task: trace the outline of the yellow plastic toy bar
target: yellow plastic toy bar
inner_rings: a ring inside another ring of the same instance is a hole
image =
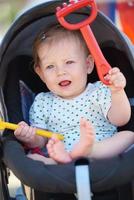
[[[18,128],[18,125],[11,123],[2,121],[1,119],[0,122],[0,130],[8,129],[15,130]],[[51,138],[53,133],[53,132],[48,131],[40,129],[37,129],[36,132],[36,134],[44,137]],[[57,134],[57,136],[59,140],[63,140],[64,139],[63,135],[59,134]]]

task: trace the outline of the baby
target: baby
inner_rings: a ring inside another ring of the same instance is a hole
[[[46,33],[42,32],[37,38],[34,44],[34,51],[33,55],[35,64],[34,65],[34,69],[41,79],[46,85],[51,92],[44,92],[37,95],[30,110],[30,127],[24,122],[19,122],[19,128],[14,133],[17,138],[30,148],[39,147],[44,147],[46,144],[50,158],[46,158],[37,154],[30,154],[29,157],[36,160],[40,160],[47,164],[53,163],[53,160],[62,163],[66,163],[78,158],[79,157],[103,158],[116,155],[122,152],[130,146],[134,141],[134,134],[130,131],[117,132],[117,126],[121,126],[127,123],[130,119],[131,111],[129,102],[124,90],[126,84],[126,80],[124,76],[117,67],[112,68],[105,77],[105,78],[109,83],[108,87],[99,81],[92,83],[87,83],[87,77],[92,73],[94,66],[94,60],[86,46],[86,45],[79,31],[70,31],[63,28],[58,25],[49,29]],[[63,134],[64,138],[63,142],[59,141],[55,133],[49,141],[42,137],[35,134],[36,129],[33,127],[38,127],[44,129]]]

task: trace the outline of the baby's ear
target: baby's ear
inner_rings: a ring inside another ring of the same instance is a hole
[[[36,65],[34,70],[41,79],[42,74],[41,69],[39,65]]]
[[[92,55],[88,55],[87,60],[87,72],[88,74],[92,73],[94,66],[94,57],[93,59]]]

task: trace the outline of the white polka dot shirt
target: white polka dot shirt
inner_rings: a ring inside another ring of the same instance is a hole
[[[38,94],[35,98],[34,102],[30,110],[30,124],[35,127],[46,129],[53,132],[63,134],[65,146],[66,150],[70,151],[73,145],[78,142],[80,134],[80,119],[83,117],[90,121],[93,125],[95,129],[96,133],[96,140],[99,141],[112,136],[118,129],[108,121],[107,116],[108,111],[111,105],[111,91],[107,86],[99,81],[93,84],[89,83],[86,89],[83,93],[76,97],[72,99],[64,99],[56,95],[51,92],[43,93]]]

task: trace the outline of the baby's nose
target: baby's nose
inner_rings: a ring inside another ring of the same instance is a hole
[[[58,67],[57,68],[57,73],[58,75],[62,75],[66,74],[65,68],[62,66]]]

